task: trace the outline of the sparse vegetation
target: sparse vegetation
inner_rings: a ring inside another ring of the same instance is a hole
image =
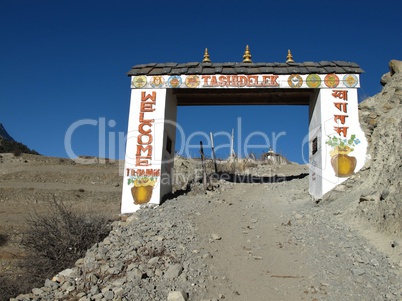
[[[45,214],[34,213],[27,221],[28,225],[28,229],[23,235],[21,244],[27,253],[21,263],[22,268],[26,271],[24,279],[18,282],[24,281],[24,287],[41,287],[46,279],[50,279],[56,274],[66,268],[73,266],[76,260],[84,256],[86,251],[94,244],[102,240],[109,234],[111,227],[111,220],[103,216],[86,215],[82,213],[77,213],[60,201],[53,200],[49,207],[49,212]]]
[[[17,148],[15,150],[14,148],[13,154],[16,158],[17,157],[21,156],[22,152],[21,149]]]
[[[7,234],[1,233],[0,234],[0,246],[1,246],[5,245],[8,241],[9,240],[9,236]]]
[[[5,276],[0,276],[0,299],[1,301],[5,301],[18,295],[21,291],[23,288],[23,283],[21,284],[15,280]]]

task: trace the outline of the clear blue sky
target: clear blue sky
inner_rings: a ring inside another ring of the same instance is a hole
[[[117,137],[126,134],[130,96],[130,80],[126,74],[133,65],[154,62],[190,62],[202,60],[204,49],[208,47],[212,62],[240,62],[246,45],[250,45],[253,62],[284,62],[289,48],[296,62],[332,60],[341,60],[358,63],[365,72],[361,77],[360,100],[381,92],[380,77],[388,71],[388,62],[392,59],[402,59],[402,32],[398,22],[402,6],[399,0],[370,4],[365,1],[333,2],[311,1],[172,1],[126,1],[16,0],[10,1],[0,0],[0,67],[0,120],[13,138],[44,155],[67,158],[64,141],[67,130],[81,120],[87,124],[76,128],[72,136],[72,150],[77,155],[99,155],[99,129],[104,124],[106,139],[105,156],[114,158],[125,152]],[[255,130],[270,136],[285,132],[278,140],[276,149],[293,161],[301,162],[301,144],[308,131],[308,107],[270,106],[234,107],[179,107],[178,121],[187,136],[197,131],[208,133],[224,131],[230,133],[233,127],[236,135],[241,130],[243,139]],[[253,141],[258,145],[264,142],[256,135]],[[225,156],[229,150],[222,147],[219,156]],[[200,139],[196,135],[191,143],[198,144]],[[230,143],[227,139],[216,143]],[[238,130],[238,117],[242,126]],[[255,149],[258,155],[263,149]]]

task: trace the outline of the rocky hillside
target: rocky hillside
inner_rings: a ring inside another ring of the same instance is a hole
[[[2,123],[0,123],[0,138],[4,139],[5,140],[14,141],[14,140],[8,133]]]
[[[39,153],[34,150],[29,149],[27,146],[21,143],[16,141],[12,141],[1,138],[0,139],[0,153],[12,153],[18,156],[22,153],[39,155]]]
[[[40,154],[35,151],[30,149],[25,145],[21,143],[16,141],[9,135],[4,126],[0,122],[0,153],[13,153],[16,155],[20,155],[21,153],[34,154],[38,155]]]
[[[366,126],[365,131],[370,142],[368,151],[371,157],[366,168],[369,169],[367,177],[363,186],[364,191],[359,200],[359,204],[358,209],[360,214],[380,230],[390,233],[400,233],[402,228],[402,67],[402,62],[399,63],[399,69],[394,65],[398,63],[394,61],[390,63],[390,73],[386,74],[383,78],[384,87],[381,93],[364,101],[360,106],[361,112],[361,118]]]
[[[390,61],[390,72],[384,75],[381,80],[384,87],[380,93],[363,101],[359,107],[361,124],[369,142],[368,153],[369,159],[362,170],[324,198],[324,200],[335,200],[341,198],[347,198],[352,206],[351,213],[361,221],[366,222],[377,230],[386,233],[400,236],[402,227],[402,62]]]

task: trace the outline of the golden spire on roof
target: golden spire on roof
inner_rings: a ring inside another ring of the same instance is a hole
[[[211,63],[210,57],[209,55],[207,47],[206,49],[205,47],[204,58],[202,62],[203,63]]]
[[[243,63],[252,63],[251,56],[252,58],[250,51],[249,52],[249,47],[247,44],[245,52],[243,56]]]
[[[286,63],[294,63],[294,62],[290,49],[288,49],[288,51]]]

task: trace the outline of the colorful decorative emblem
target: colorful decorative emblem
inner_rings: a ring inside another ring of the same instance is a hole
[[[318,88],[321,84],[321,79],[319,75],[315,74],[309,74],[307,77],[306,82],[308,87],[313,88]]]
[[[175,88],[179,87],[182,83],[182,80],[180,76],[170,76],[168,79],[168,84],[171,88]]]
[[[352,74],[347,74],[349,75],[345,75],[343,79],[343,82],[345,86],[351,88],[355,87],[358,83],[358,79],[356,75]]]
[[[128,179],[128,185],[134,184],[133,185],[132,189],[131,187],[131,192],[134,200],[134,204],[139,205],[141,205],[147,203],[151,200],[154,187],[155,187],[158,177],[154,176],[149,176],[146,175],[142,176],[130,176]]]
[[[133,80],[132,81],[132,85],[136,88],[142,88],[147,84],[147,80],[146,76],[142,75],[140,76],[135,76]]]
[[[164,80],[162,76],[154,76],[151,81],[150,83],[153,88],[159,88],[163,87],[164,83]]]
[[[185,78],[185,83],[187,87],[191,88],[195,88],[199,86],[200,82],[200,80],[198,76],[196,75],[189,75],[191,76],[187,76],[186,80]]]
[[[354,174],[355,169],[357,161],[356,157],[348,155],[353,152],[355,147],[360,143],[360,140],[356,138],[356,135],[352,134],[349,138],[345,137],[341,137],[336,135],[332,136],[328,136],[328,140],[325,143],[333,148],[330,152],[331,160],[331,164],[334,170],[337,177],[348,177]]]
[[[288,79],[288,83],[291,88],[300,88],[302,86],[303,82],[303,80],[301,76],[297,74],[295,75],[290,75]]]
[[[339,79],[337,75],[333,74],[329,74],[325,76],[324,81],[325,85],[329,88],[336,88],[339,84]]]

